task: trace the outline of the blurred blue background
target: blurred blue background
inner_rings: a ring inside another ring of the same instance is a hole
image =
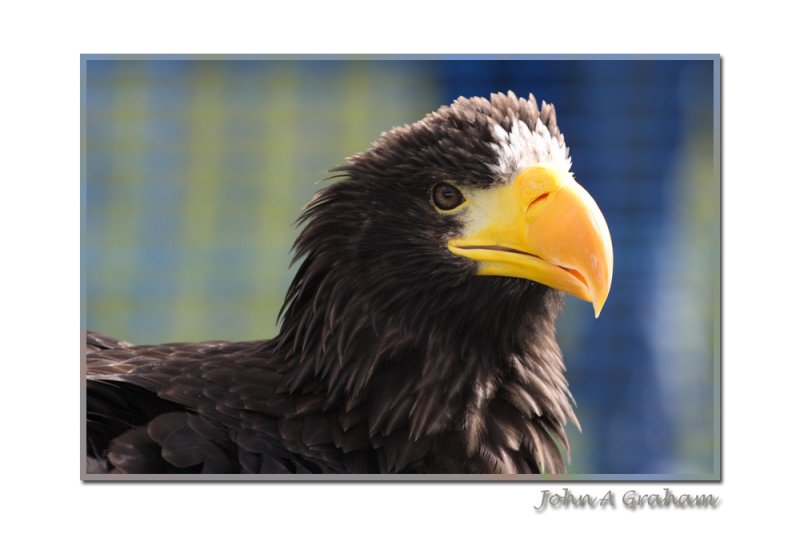
[[[487,96],[492,92],[513,90],[520,96],[534,95],[556,105],[560,127],[572,152],[574,175],[594,197],[607,218],[614,244],[615,268],[612,290],[601,317],[595,321],[589,304],[569,298],[558,333],[583,430],[569,429],[574,454],[570,472],[576,477],[589,474],[714,479],[720,474],[719,363],[720,311],[720,179],[714,164],[714,61],[709,59],[651,60],[493,60],[487,59],[415,60],[188,59],[88,57],[83,62],[83,166],[82,229],[83,327],[138,343],[267,338],[277,333],[276,317],[294,270],[289,268],[291,243],[298,232],[292,223],[329,169],[353,153],[365,149],[383,130],[415,120],[460,96]]]

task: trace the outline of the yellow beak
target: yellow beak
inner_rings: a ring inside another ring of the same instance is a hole
[[[539,164],[522,171],[506,185],[478,191],[471,195],[465,208],[465,235],[448,242],[449,251],[478,261],[478,275],[517,277],[536,281],[593,303],[595,316],[599,315],[609,293],[613,268],[613,253],[609,230],[604,218],[592,197],[577,183],[569,172],[557,167]]]

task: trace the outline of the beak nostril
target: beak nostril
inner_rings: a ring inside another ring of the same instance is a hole
[[[545,200],[549,197],[549,193],[543,193],[530,202],[528,209],[529,210],[535,205]]]

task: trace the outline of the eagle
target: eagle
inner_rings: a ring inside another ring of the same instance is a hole
[[[89,331],[85,335],[85,473],[197,474],[305,474],[370,473],[556,474],[564,472],[570,452],[565,426],[578,424],[555,331],[565,293],[590,302],[598,316],[611,288],[613,257],[609,228],[595,201],[573,177],[568,147],[558,127],[554,106],[531,95],[521,99],[511,91],[483,97],[460,98],[413,123],[386,131],[368,149],[346,159],[301,213],[293,260],[298,266],[281,308],[279,334],[268,340],[136,345]]]

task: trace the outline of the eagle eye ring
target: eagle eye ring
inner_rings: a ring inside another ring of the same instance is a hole
[[[432,190],[432,200],[436,208],[443,211],[450,211],[465,203],[465,198],[459,189],[448,183],[443,182],[435,185]]]

